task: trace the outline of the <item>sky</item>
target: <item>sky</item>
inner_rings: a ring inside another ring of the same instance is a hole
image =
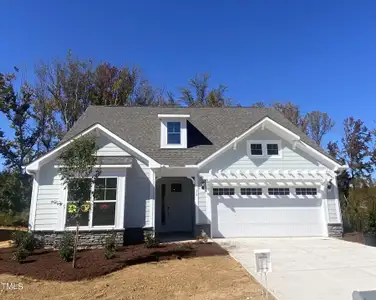
[[[349,116],[360,118],[370,127],[376,127],[376,1],[325,0],[297,1],[278,0],[218,1],[193,0],[187,1],[142,1],[98,1],[76,0],[52,1],[0,0],[0,72],[13,72],[13,66],[20,68],[28,80],[32,81],[34,67],[39,62],[65,57],[70,48],[79,58],[92,58],[96,63],[109,62],[115,65],[137,65],[154,86],[167,88],[173,91],[187,84],[188,80],[198,73],[211,73],[211,85],[224,84],[228,86],[228,95],[235,102],[247,107],[258,100],[267,103],[292,101],[300,106],[303,113],[315,110],[327,112],[337,123],[324,142],[340,139],[343,131],[342,121]],[[0,120],[0,128],[6,128],[5,120]]]

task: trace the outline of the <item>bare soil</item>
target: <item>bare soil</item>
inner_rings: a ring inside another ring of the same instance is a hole
[[[14,248],[0,248],[0,274],[4,273],[16,275],[22,275],[41,280],[78,281],[76,280],[91,279],[97,277],[102,276],[129,266],[152,262],[158,262],[166,260],[178,260],[204,256],[209,256],[228,255],[227,251],[221,248],[218,244],[212,243],[203,244],[197,243],[167,243],[159,246],[158,248],[147,248],[142,244],[122,247],[117,250],[115,258],[108,260],[104,258],[104,249],[84,250],[78,252],[77,260],[75,269],[71,268],[71,263],[63,261],[59,255],[59,251],[45,250],[43,249],[37,250],[22,263],[11,260],[12,255],[15,250]]]
[[[55,252],[50,252],[35,254],[28,263],[20,265],[15,262],[9,263],[3,251],[1,255],[3,259],[0,263],[0,283],[9,283],[0,287],[0,298],[5,300],[20,299],[36,300],[43,299],[75,300],[80,299],[151,299],[155,300],[174,299],[249,299],[262,300],[262,289],[258,282],[245,271],[243,267],[230,257],[227,252],[214,243],[206,244],[191,243],[187,244],[176,244],[156,249],[147,249],[142,245],[123,248],[117,252],[118,257],[112,260],[102,260],[104,250],[92,250],[80,252],[78,263],[79,269],[72,270],[70,263],[62,262]],[[113,271],[120,266],[124,267],[121,270],[89,280],[67,281],[76,278],[92,278],[102,273]],[[159,257],[155,260],[148,261],[147,257]],[[4,265],[11,266],[13,271],[8,270]],[[20,283],[23,289],[16,289],[11,287],[20,287]],[[8,275],[11,274],[19,273],[19,275]],[[270,300],[275,299],[269,295]],[[44,277],[50,280],[40,279]]]
[[[346,241],[359,243],[364,244],[365,242],[363,233],[359,232],[353,232],[349,233],[345,233],[343,237],[344,240]]]

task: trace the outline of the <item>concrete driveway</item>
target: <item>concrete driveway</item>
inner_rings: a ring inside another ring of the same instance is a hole
[[[273,272],[268,274],[268,289],[280,300],[339,300],[352,299],[352,291],[359,291],[376,290],[376,248],[329,238],[244,238],[240,239],[217,239],[216,242],[229,251],[232,256],[237,260],[255,277],[261,281],[260,276],[255,273],[253,249],[270,249]]]

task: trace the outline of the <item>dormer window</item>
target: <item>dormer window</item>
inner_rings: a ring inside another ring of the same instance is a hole
[[[179,114],[159,114],[158,117],[161,121],[161,148],[187,148],[187,120],[191,115]]]
[[[167,122],[167,144],[181,144],[181,122]]]

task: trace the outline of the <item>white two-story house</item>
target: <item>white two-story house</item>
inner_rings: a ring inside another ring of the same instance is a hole
[[[151,107],[110,107],[90,106],[54,150],[26,166],[26,172],[34,177],[30,214],[30,229],[50,246],[66,230],[74,230],[74,225],[70,222],[66,188],[59,175],[59,153],[73,140],[94,131],[97,141],[98,165],[102,170],[98,183],[102,189],[98,199],[90,199],[91,204],[82,216],[80,238],[83,245],[101,244],[110,231],[116,231],[118,243],[130,243],[142,239],[144,230],[153,230],[158,235],[178,233],[194,236],[203,230],[211,237],[270,237],[337,236],[342,234],[342,224],[336,176],[347,168],[331,157],[277,111],[269,108],[173,108]]]

